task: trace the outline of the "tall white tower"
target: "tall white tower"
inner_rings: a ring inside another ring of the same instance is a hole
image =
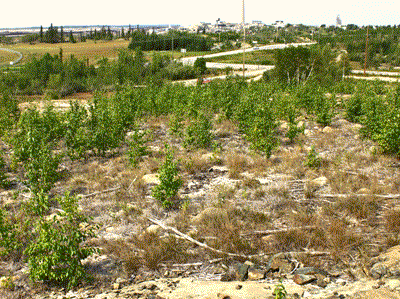
[[[339,14],[338,16],[337,14],[336,21],[336,27],[341,27],[342,23],[342,21]]]

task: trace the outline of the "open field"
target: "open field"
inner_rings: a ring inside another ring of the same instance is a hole
[[[4,65],[8,65],[10,61],[11,61],[15,60],[18,56],[19,55],[5,51],[0,50],[0,66]]]
[[[112,59],[117,57],[119,49],[126,49],[130,41],[122,40],[115,40],[113,41],[89,41],[82,43],[74,43],[76,44],[68,43],[50,44],[44,43],[36,44],[20,43],[13,45],[5,45],[4,48],[7,48],[21,52],[24,56],[22,63],[26,62],[30,57],[35,56],[40,57],[47,53],[54,55],[59,53],[62,48],[64,57],[71,55],[73,55],[79,59],[84,59],[89,58],[89,63],[94,63],[98,60],[104,57]],[[4,55],[1,52],[0,55]]]

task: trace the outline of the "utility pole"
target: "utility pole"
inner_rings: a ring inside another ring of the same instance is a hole
[[[366,73],[367,60],[368,52],[368,46],[369,30],[369,26],[367,26],[366,44],[365,53],[364,69],[364,76]]]
[[[243,34],[243,67],[243,80],[245,77],[245,43],[246,39],[245,22],[245,7],[244,0],[242,0],[242,16]]]

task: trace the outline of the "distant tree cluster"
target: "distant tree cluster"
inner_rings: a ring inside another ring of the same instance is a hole
[[[145,51],[149,51],[153,50],[160,51],[166,51],[176,49],[186,49],[189,51],[209,51],[213,44],[211,39],[204,37],[200,35],[193,34],[189,34],[184,32],[170,32],[165,35],[159,35],[155,33],[147,33],[141,30],[136,30],[131,33],[131,41],[128,47],[131,49],[134,49],[138,47]]]

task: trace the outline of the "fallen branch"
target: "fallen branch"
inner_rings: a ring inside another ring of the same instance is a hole
[[[86,195],[82,195],[82,198],[86,198],[93,197],[100,194],[103,194],[119,190],[120,189],[122,188],[120,187],[116,187],[114,188],[108,189],[100,191],[97,191]]]
[[[309,229],[313,229],[317,227],[315,226],[305,226],[303,227],[290,228],[280,229],[271,230],[259,231],[255,231],[244,234],[242,234],[240,235],[245,237],[248,236],[253,236],[255,235],[260,236],[264,236],[283,232],[287,232],[292,230]]]
[[[373,196],[378,198],[387,199],[400,199],[400,194],[389,194],[385,195],[375,194],[323,194],[318,196],[325,198],[346,198],[350,196],[362,197]]]
[[[232,257],[238,257],[248,259],[252,257],[247,255],[231,253],[225,252],[211,247],[204,243],[200,242],[185,234],[177,230],[176,228],[168,226],[164,224],[160,221],[147,217],[148,220],[158,225],[162,228],[173,232],[177,235],[185,239],[190,242],[195,244],[201,247],[209,250],[222,255],[226,255]]]

